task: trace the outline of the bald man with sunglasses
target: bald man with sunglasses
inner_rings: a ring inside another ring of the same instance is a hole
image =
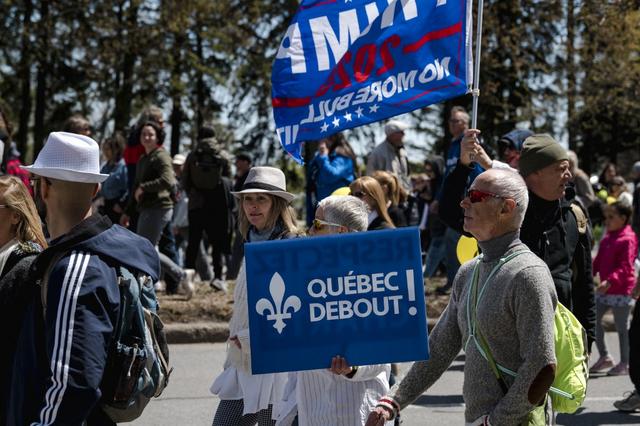
[[[465,424],[469,426],[522,424],[533,410],[545,410],[543,402],[554,378],[556,360],[554,349],[554,314],[557,298],[552,278],[547,266],[523,244],[519,237],[521,224],[524,219],[529,197],[525,182],[514,170],[494,169],[480,174],[471,185],[467,195],[461,202],[464,231],[476,237],[482,251],[481,255],[462,265],[453,283],[451,298],[447,307],[429,336],[430,360],[416,362],[399,385],[394,386],[388,395],[380,399],[366,426],[380,426],[397,416],[399,411],[410,404],[441,377],[461,350],[465,351],[463,395],[465,403]],[[485,349],[489,347],[492,358],[498,363],[516,372],[516,377],[495,376]]]

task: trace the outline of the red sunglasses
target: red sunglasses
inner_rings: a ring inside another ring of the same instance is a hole
[[[467,192],[467,196],[469,199],[471,203],[475,203],[482,202],[489,198],[497,198],[501,199],[504,198],[504,197],[491,193],[483,191],[477,190],[468,190]]]

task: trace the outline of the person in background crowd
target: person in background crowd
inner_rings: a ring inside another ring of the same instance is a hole
[[[375,171],[372,176],[380,184],[384,194],[388,213],[395,227],[407,227],[407,220],[405,214],[405,210],[399,206],[406,204],[407,194],[399,184],[399,182],[396,176],[388,172],[382,171]]]
[[[554,315],[557,299],[549,269],[519,238],[519,230],[524,218],[528,203],[527,185],[515,171],[506,169],[492,169],[479,175],[460,204],[464,211],[464,229],[477,239],[483,254],[464,264],[456,277],[449,303],[429,337],[430,358],[426,361],[415,362],[403,380],[391,389],[388,395],[380,399],[376,408],[370,415],[367,426],[377,426],[393,418],[439,379],[463,348],[465,352],[463,395],[465,405],[465,421],[470,425],[521,425],[533,409],[544,409],[543,402],[554,378],[556,364],[554,342]],[[505,392],[484,355],[483,346],[490,349],[493,359],[517,372],[516,378],[502,377],[508,384]],[[481,347],[479,341],[486,341]]]
[[[424,173],[420,174],[415,174],[411,176],[412,184],[412,192],[408,195],[406,212],[407,222],[409,226],[419,226],[430,196],[429,191],[430,178]],[[426,222],[422,228],[421,226],[421,234],[426,231]]]
[[[468,128],[470,116],[462,106],[455,106],[451,109],[448,123],[450,132],[452,136],[452,140],[450,141],[445,160],[445,168],[443,178],[443,182],[458,164],[461,156],[461,142],[465,132]],[[453,283],[453,280],[460,266],[457,255],[457,245],[461,235],[458,231],[448,226],[445,231],[444,238],[445,248],[447,280],[446,284],[438,289],[438,293],[448,293]],[[480,174],[484,169],[476,162],[469,166],[470,170],[466,181],[467,189],[471,184],[476,176]],[[438,195],[437,209],[443,194],[441,189]]]
[[[589,211],[592,205],[597,202],[597,197],[596,197],[588,175],[583,170],[578,167],[579,163],[577,155],[574,151],[569,150],[567,152],[569,160],[571,175],[572,173],[572,182],[574,183],[576,195],[576,200],[581,203],[582,206],[585,211]]]
[[[591,374],[608,370],[607,375],[628,375],[629,347],[628,338],[629,314],[634,301],[632,294],[635,282],[634,261],[638,253],[638,241],[635,234],[628,223],[631,217],[631,206],[625,203],[616,202],[609,206],[605,207],[605,222],[607,233],[601,241],[599,246],[598,253],[593,262],[593,275],[599,275],[600,282],[596,279],[598,285],[596,298],[597,304],[596,343],[600,357],[590,370]],[[614,360],[609,354],[606,344],[602,322],[604,314],[609,310],[613,311],[615,324],[619,339],[620,347],[620,363],[614,366]]]
[[[252,375],[251,370],[251,363],[247,297],[247,280],[244,260],[237,278],[234,293],[234,309],[229,325],[230,337],[223,371],[215,380],[210,391],[221,399],[213,421],[213,426],[257,425],[262,426],[273,426],[272,413],[273,405],[281,401],[287,378],[285,373],[264,374]],[[239,225],[243,236],[248,243],[292,238],[298,234],[294,209],[289,205],[295,197],[287,191],[285,175],[281,170],[271,167],[252,167],[241,191],[232,193],[239,198]]]
[[[395,228],[391,219],[388,214],[383,190],[378,182],[373,178],[369,176],[363,176],[353,181],[350,186],[351,195],[361,199],[368,205],[370,210],[369,215],[369,225],[367,230],[377,230]]]
[[[381,170],[391,172],[397,176],[401,185],[407,193],[411,191],[411,185],[409,175],[410,171],[408,158],[404,146],[404,138],[405,132],[409,127],[406,123],[396,120],[389,120],[384,127],[386,137],[385,141],[375,147],[368,157],[366,172],[369,177],[376,171]]]
[[[155,105],[151,105],[142,111],[136,123],[129,133],[126,146],[123,155],[128,172],[128,176],[133,177],[136,175],[136,166],[140,158],[145,154],[145,150],[140,141],[140,135],[143,125],[150,121],[155,122],[157,126],[164,130],[164,121],[162,109]],[[132,178],[130,180],[130,186],[129,190],[131,190],[134,183]]]
[[[518,169],[519,162],[523,143],[525,139],[534,134],[530,130],[522,129],[514,129],[501,137],[498,141],[498,152],[500,160],[515,169]]]
[[[229,280],[235,280],[239,271],[241,262],[244,255],[244,243],[243,238],[236,223],[234,231],[230,260],[227,266],[226,278]],[[236,171],[233,184],[233,192],[239,192],[244,184],[245,181],[252,164],[252,157],[247,153],[241,153],[236,154],[235,163]],[[233,213],[233,217],[237,217],[237,207]]]
[[[252,166],[252,157],[247,153],[241,152],[236,155],[234,163],[235,164],[236,172],[234,177],[233,186],[233,191],[240,191],[245,182],[249,172]]]
[[[3,327],[1,335],[3,344],[0,353],[0,424],[7,424],[6,417],[9,385],[18,336],[22,323],[22,319],[31,295],[38,290],[37,286],[28,279],[28,273],[37,254],[47,246],[37,211],[33,199],[21,181],[14,176],[0,176],[0,237],[0,322],[11,326]]]
[[[609,193],[611,191],[611,187],[613,183],[613,179],[618,175],[617,167],[614,163],[610,162],[605,165],[599,177],[598,183]]]
[[[611,202],[619,202],[631,206],[633,202],[632,195],[627,191],[627,187],[625,179],[621,176],[616,176],[611,180],[610,188],[609,197],[611,197]]]
[[[291,426],[297,413],[298,424],[310,426],[363,426],[367,419],[368,414],[374,407],[377,400],[387,392],[390,368],[390,364],[382,364],[363,366],[351,366],[346,358],[336,355],[331,361],[329,370],[322,369],[289,373],[283,399],[282,409],[276,414],[277,426]],[[361,200],[352,196],[329,196],[320,201],[309,235],[318,236],[366,231],[368,224],[368,206]]]
[[[529,189],[529,204],[520,235],[521,240],[548,265],[555,283],[559,301],[573,313],[587,332],[589,353],[595,337],[595,289],[591,272],[592,264],[591,253],[592,241],[591,228],[586,214],[578,204],[572,202],[574,194],[567,185],[571,178],[567,153],[550,135],[540,134],[526,138],[519,163],[520,171]],[[445,181],[440,207],[441,218],[450,226],[462,231],[463,211],[457,206],[463,197],[470,167],[466,167],[471,161],[470,154],[474,152],[474,159],[489,158],[476,139],[478,129],[468,129],[462,144],[461,164]]]
[[[355,155],[350,145],[342,133],[336,133],[328,138],[321,140],[318,144],[318,150],[309,167],[313,170],[312,176],[316,191],[316,199],[318,202],[332,194],[336,189],[347,186],[356,178],[355,173],[357,164]]]
[[[189,238],[185,264],[187,268],[194,268],[204,232],[212,249],[212,262],[214,277],[210,282],[210,286],[217,290],[226,292],[226,283],[223,279],[223,255],[231,253],[231,239],[235,223],[233,215],[235,208],[235,200],[231,193],[232,183],[225,175],[225,171],[228,161],[222,154],[223,148],[214,136],[207,134],[205,138],[199,139],[196,146],[187,157],[183,168],[182,185],[189,197]]]
[[[32,190],[31,186],[29,182],[29,173],[22,169],[21,154],[18,150],[15,142],[11,141],[9,144],[9,149],[6,155],[5,163],[6,165],[6,174],[14,176],[19,178],[28,190],[28,192],[32,195]]]
[[[102,183],[99,196],[103,198],[103,204],[100,209],[100,213],[106,215],[114,223],[119,223],[120,218],[123,213],[126,206],[129,186],[128,182],[127,169],[122,155],[124,150],[125,142],[123,135],[117,131],[112,137],[106,139],[102,144],[102,151],[105,162],[101,169],[101,173],[110,176]]]
[[[157,247],[163,230],[171,220],[174,204],[171,193],[176,182],[169,154],[162,146],[164,142],[164,131],[154,122],[150,121],[144,124],[140,133],[141,143],[145,150],[145,154],[140,159],[137,165],[133,188],[133,194],[129,197],[129,202],[120,220],[120,225],[129,226],[129,218],[136,210],[139,214],[136,232],[150,241],[153,245]],[[179,283],[188,299],[193,295],[193,270],[184,271],[163,253],[159,253],[162,266],[163,274],[171,276],[171,282]],[[167,293],[174,293],[177,289],[171,288],[167,284]]]
[[[1,173],[6,171],[6,161],[8,152],[10,148],[10,144],[12,139],[13,127],[11,122],[2,104],[0,104],[0,154],[2,154],[2,158],[0,158],[1,165],[0,169]]]
[[[632,292],[632,296],[635,300],[635,305],[632,322],[629,328],[629,375],[634,388],[631,392],[627,392],[624,398],[613,403],[614,407],[619,410],[625,412],[633,412],[640,411],[640,299],[640,276],[638,276],[635,287]]]
[[[63,131],[66,132],[78,134],[90,137],[92,133],[91,125],[87,118],[79,114],[74,114],[66,120],[63,126]]]
[[[632,227],[638,238],[640,241],[640,161],[636,161],[632,167],[633,183],[634,188],[632,198]]]
[[[176,240],[176,248],[178,251],[178,265],[185,268],[185,254],[187,246],[189,232],[188,211],[188,196],[183,188],[181,183],[186,156],[182,154],[176,154],[172,160],[172,164],[177,183],[173,216],[170,226],[173,234]],[[202,281],[210,281],[213,277],[213,271],[208,261],[207,252],[203,241],[201,241],[195,264],[195,269]]]
[[[429,157],[425,162],[425,173],[430,177],[429,186],[428,208],[426,208],[420,223],[420,227],[426,227],[428,233],[428,237],[425,248],[426,252],[424,276],[429,278],[434,276],[439,266],[446,262],[446,248],[444,238],[447,226],[439,216],[438,202],[437,200],[438,192],[442,186],[444,165],[444,159],[439,156]],[[436,292],[440,294],[446,294],[449,287],[445,285],[444,287],[437,287]]]
[[[44,214],[51,237],[50,246],[35,259],[28,282],[38,282],[45,287],[31,291],[20,331],[13,365],[8,404],[7,425],[49,425],[115,425],[100,406],[101,386],[120,306],[120,297],[115,273],[120,266],[157,278],[159,266],[157,253],[147,240],[111,223],[107,217],[92,214],[91,203],[106,175],[100,174],[98,143],[87,136],[54,131],[49,137],[32,166],[24,167],[34,175],[36,204]]]

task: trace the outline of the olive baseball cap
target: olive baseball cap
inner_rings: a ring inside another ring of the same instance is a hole
[[[526,139],[523,145],[519,162],[519,166],[520,174],[525,177],[556,162],[564,160],[568,160],[568,155],[566,150],[551,136],[547,134],[534,134]]]

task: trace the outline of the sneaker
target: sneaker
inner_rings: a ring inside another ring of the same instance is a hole
[[[626,412],[634,412],[640,410],[640,396],[636,390],[631,392],[627,392],[624,394],[625,398],[621,400],[615,401],[613,404],[615,408],[621,411]]]
[[[189,300],[192,298],[194,291],[194,286],[193,281],[195,273],[195,269],[184,269],[184,276],[181,281],[179,286],[183,291],[185,295],[187,300]]]
[[[629,364],[620,362],[619,364],[609,370],[607,373],[608,376],[615,376],[628,375],[628,365]]]
[[[608,355],[603,357],[601,356],[595,364],[590,368],[589,372],[592,373],[600,373],[613,367],[614,366],[614,362],[612,358]]]
[[[226,294],[227,292],[227,286],[226,281],[216,278],[215,278],[210,281],[210,287],[216,291],[220,291]]]

